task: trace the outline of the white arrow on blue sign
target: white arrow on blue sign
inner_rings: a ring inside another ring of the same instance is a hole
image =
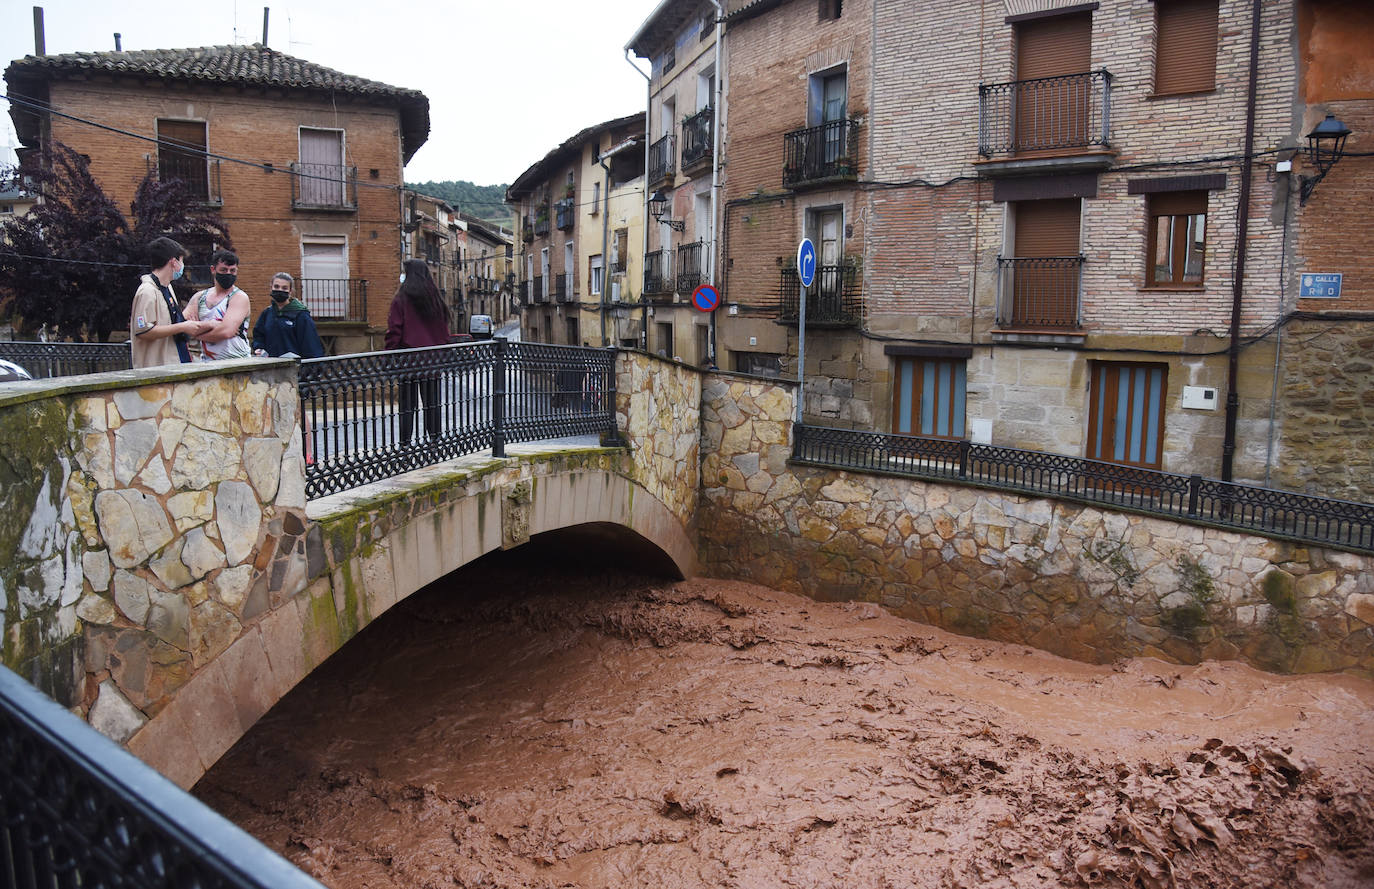
[[[799,245],[797,253],[797,268],[802,287],[809,287],[814,282],[816,270],[816,253],[814,245],[809,238],[803,238]]]

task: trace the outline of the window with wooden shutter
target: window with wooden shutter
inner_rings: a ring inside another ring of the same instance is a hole
[[[1155,95],[1170,95],[1213,91],[1215,87],[1216,60],[1218,41],[1218,0],[1157,0]]]
[[[1036,328],[1045,327],[1055,328],[1074,327],[1078,322],[1078,303],[1081,264],[1080,249],[1081,200],[1077,199],[1024,200],[1015,204],[1015,225],[1014,256],[1009,265],[1004,261],[1004,273],[1012,276],[1004,285],[1010,290],[1011,302],[1006,319],[1011,326]]]
[[[1181,191],[1148,194],[1149,229],[1146,286],[1157,287],[1193,288],[1202,286],[1205,251],[1207,191]]]
[[[1016,30],[1017,88],[1015,119],[1016,143],[1021,151],[1051,150],[1088,144],[1091,140],[1092,118],[1092,83],[1083,76],[1091,70],[1092,15],[1085,13],[1050,17],[1019,23]]]
[[[158,138],[158,167],[159,181],[166,182],[174,180],[181,181],[193,197],[201,201],[209,200],[209,193],[207,124],[203,121],[185,121],[160,119],[156,121]]]

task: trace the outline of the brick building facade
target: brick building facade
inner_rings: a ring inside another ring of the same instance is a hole
[[[1338,429],[1364,436],[1369,387],[1353,383],[1374,344],[1358,316],[1336,331],[1332,305],[1297,299],[1301,271],[1347,271],[1343,315],[1369,311],[1368,225],[1351,199],[1334,212],[1331,196],[1343,187],[1369,195],[1371,164],[1350,156],[1302,203],[1305,134],[1331,110],[1357,134],[1370,132],[1369,14],[1346,0],[1260,4],[1237,0],[1008,0],[992,4],[914,4],[900,0],[733,0],[727,8],[720,282],[730,312],[719,326],[720,366],[756,370],[772,355],[784,376],[796,375],[799,238],[811,237],[824,268],[807,299],[805,416],[809,422],[993,443],[1177,472],[1236,479],[1374,499],[1367,461],[1344,459]],[[1284,328],[1315,323],[1359,359],[1330,377],[1335,391],[1315,396]],[[1294,472],[1314,426],[1330,426],[1324,472]],[[1325,322],[1291,316],[1294,309],[1325,315]],[[1251,157],[1241,157],[1252,112]],[[1354,478],[1332,484],[1347,467]]]
[[[90,157],[92,172],[105,190],[122,206],[129,206],[138,185],[149,172],[184,181],[224,218],[240,260],[240,283],[249,294],[254,315],[263,308],[271,275],[281,270],[293,274],[325,337],[340,352],[379,346],[402,255],[402,167],[429,136],[428,101],[422,93],[342,74],[256,44],[192,49],[83,53],[25,58],[12,63],[4,72],[8,90],[33,105],[11,104],[11,116],[25,150],[32,150],[51,137]],[[202,260],[213,244],[188,244]],[[113,129],[89,127],[88,120]]]

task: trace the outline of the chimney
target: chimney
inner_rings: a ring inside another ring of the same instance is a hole
[[[38,6],[34,6],[33,11],[35,55],[41,56],[46,55],[43,12],[43,8]]]
[[[121,32],[115,32],[113,36],[114,36],[115,50],[117,53],[122,51]]]
[[[268,44],[269,19],[270,7],[264,7],[262,37],[262,44],[265,48]]]

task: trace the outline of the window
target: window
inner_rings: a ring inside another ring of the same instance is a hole
[[[780,378],[782,373],[783,356],[775,353],[732,351],[734,368],[736,372],[771,378]]]
[[[1215,87],[1215,76],[1218,39],[1218,0],[1157,0],[1156,5],[1156,46],[1155,95],[1168,95],[1213,91]]]
[[[300,164],[300,204],[322,207],[341,207],[345,206],[343,131],[301,127],[299,132]]]
[[[708,324],[696,324],[695,327],[698,366],[706,367],[710,365],[710,329]]]
[[[593,190],[591,215],[595,215],[600,211],[601,195],[601,182],[593,182]]]
[[[809,78],[808,91],[808,126],[814,126],[844,120],[847,116],[847,68],[842,67],[813,75]]]
[[[819,5],[819,17],[822,21],[839,19],[842,11],[842,0],[820,0]]]
[[[202,121],[181,121],[160,119],[156,121],[158,141],[158,168],[159,180],[163,182],[178,180],[182,182],[194,198],[201,201],[209,200],[207,124]]]
[[[626,260],[628,256],[628,229],[620,228],[615,230],[611,243],[611,270],[613,274],[620,274],[626,272]]]
[[[671,322],[659,322],[655,324],[657,341],[657,355],[664,357],[673,357],[673,326]]]
[[[569,317],[565,319],[566,337],[566,344],[573,346],[581,345],[579,325],[579,320],[575,317]]]
[[[598,254],[591,257],[589,263],[589,271],[590,293],[593,295],[598,295],[602,292],[603,270],[603,259],[602,255]]]
[[[349,272],[346,242],[341,239],[302,240],[302,258],[301,275],[297,292],[316,318],[349,318]]]
[[[1160,469],[1164,426],[1164,403],[1167,379],[1167,365],[1160,364],[1092,362],[1091,376],[1087,457],[1092,459],[1147,468]]]
[[[966,364],[964,359],[911,357],[896,359],[892,429],[893,433],[962,440],[965,434]]]
[[[1147,196],[1149,219],[1149,249],[1147,286],[1192,288],[1202,286],[1205,246],[1207,191],[1183,191],[1151,194]]]

